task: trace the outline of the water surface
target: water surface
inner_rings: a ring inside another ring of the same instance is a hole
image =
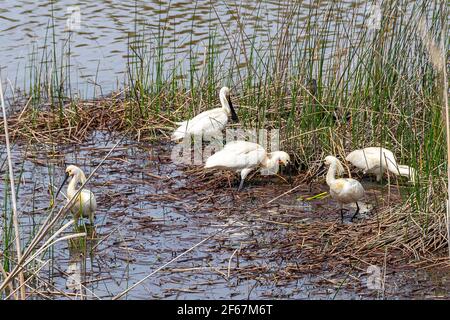
[[[215,178],[205,181],[201,175],[192,175],[196,168],[175,166],[170,159],[171,145],[125,141],[118,146],[111,156],[101,167],[87,187],[96,194],[98,206],[94,239],[83,243],[60,242],[40,259],[45,265],[39,275],[39,280],[31,283],[40,292],[32,297],[38,299],[56,298],[73,299],[108,299],[118,294],[183,252],[207,238],[212,237],[132,290],[126,297],[130,299],[271,299],[275,298],[296,299],[349,299],[410,297],[415,298],[448,297],[448,276],[434,271],[416,271],[398,272],[394,266],[387,266],[386,291],[383,296],[378,290],[371,290],[366,287],[367,273],[353,270],[336,270],[325,265],[311,269],[310,273],[302,274],[287,270],[298,264],[308,264],[302,257],[302,251],[280,250],[279,245],[295,234],[297,224],[312,224],[325,220],[339,220],[336,204],[328,198],[309,202],[300,199],[310,195],[307,186],[266,206],[261,206],[292,187],[278,178],[256,175],[249,180],[247,189],[242,193],[235,193],[236,181],[231,173],[229,184],[226,173],[216,172]],[[103,132],[95,132],[84,144],[63,146],[23,145],[14,147],[14,168],[24,168],[20,181],[18,207],[23,238],[25,244],[49,213],[50,197],[49,188],[56,188],[61,183],[65,165],[77,163],[88,175],[117,141],[116,137]],[[0,154],[0,201],[4,204],[6,179],[5,153]],[[360,280],[348,287],[339,285],[349,271]],[[369,194],[376,194],[379,187],[366,183]],[[56,203],[59,208],[63,205],[64,199],[61,195]],[[371,213],[361,215],[362,223]],[[315,192],[327,186],[318,184]],[[5,225],[2,218],[0,226],[3,233]],[[76,231],[68,230],[67,235]],[[3,236],[0,245],[3,249]]]

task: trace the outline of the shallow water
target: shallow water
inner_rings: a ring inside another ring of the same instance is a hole
[[[98,205],[95,240],[88,240],[86,249],[80,250],[80,243],[60,242],[41,259],[47,263],[40,273],[40,280],[32,284],[41,291],[35,298],[105,299],[113,297],[175,257],[210,236],[214,236],[151,277],[128,294],[127,299],[247,299],[281,298],[298,299],[358,299],[382,297],[378,291],[369,289],[365,285],[367,275],[360,273],[359,286],[347,288],[329,282],[343,279],[342,271],[325,269],[308,275],[288,276],[285,271],[286,265],[301,261],[299,257],[283,257],[270,244],[286,237],[296,223],[311,223],[323,219],[339,219],[335,204],[329,198],[307,202],[298,199],[309,194],[306,187],[256,211],[261,204],[289,190],[291,186],[277,178],[254,176],[242,194],[235,193],[235,180],[229,185],[223,173],[214,173],[219,181],[219,187],[208,187],[196,177],[190,177],[191,168],[174,166],[170,158],[171,144],[151,144],[126,141],[121,143],[87,186],[96,194]],[[29,237],[48,214],[50,199],[48,191],[50,182],[57,187],[61,181],[65,165],[76,163],[89,174],[118,139],[102,132],[96,132],[85,144],[64,147],[18,146],[14,148],[15,168],[24,168],[19,189],[19,208],[22,233]],[[388,267],[387,281],[389,285],[384,297],[390,298],[407,297],[448,297],[448,274],[440,274],[435,271],[425,272],[394,273]],[[5,201],[5,155],[3,151],[0,155],[1,191],[0,202]],[[63,203],[63,196],[56,201],[59,208]],[[326,190],[325,186],[318,184],[315,189]],[[226,225],[231,223],[230,227],[221,232]],[[0,227],[4,230],[3,218]]]
[[[215,50],[222,59],[239,66],[243,66],[251,46],[251,40],[263,55],[268,44],[277,41],[287,21],[295,26],[295,34],[291,35],[293,44],[303,41],[308,35],[305,24],[309,16],[314,26],[325,26],[319,29],[321,34],[312,34],[313,41],[320,41],[321,46],[327,47],[328,39],[333,40],[337,33],[345,31],[346,36],[340,40],[340,46],[344,47],[350,43],[351,34],[356,34],[367,27],[363,22],[373,10],[369,1],[343,1],[338,4],[333,1],[269,1],[235,2],[202,0],[193,2],[184,0],[166,1],[78,1],[72,0],[46,1],[5,0],[0,9],[0,31],[2,42],[0,65],[3,78],[8,78],[17,88],[27,88],[26,81],[30,80],[31,66],[44,62],[51,57],[42,57],[42,47],[48,46],[50,55],[54,33],[58,52],[65,48],[66,53],[70,43],[70,79],[72,91],[88,98],[95,92],[106,94],[121,86],[125,79],[126,63],[129,56],[128,43],[135,43],[137,34],[144,29],[151,40],[145,44],[154,49],[157,45],[157,39],[163,37],[162,46],[167,69],[172,70],[174,65],[185,74],[189,74],[191,55],[196,56],[196,66],[202,65],[210,35],[215,35]],[[332,20],[325,25],[324,20],[328,15]],[[56,22],[53,31],[52,18]],[[241,34],[248,39],[239,39]],[[246,43],[244,48],[241,41]]]

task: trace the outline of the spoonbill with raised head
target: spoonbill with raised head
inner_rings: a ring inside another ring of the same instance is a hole
[[[178,122],[179,127],[175,130],[171,137],[172,141],[176,141],[182,139],[189,135],[202,135],[206,138],[221,134],[227,123],[230,116],[234,122],[238,122],[239,120],[231,101],[230,94],[230,89],[227,87],[222,87],[220,91],[219,96],[222,107],[220,108],[216,108],[202,112],[193,118],[182,122]]]
[[[345,171],[341,163],[336,157],[332,156],[328,156],[325,158],[324,165],[330,165],[326,176],[326,181],[330,189],[330,194],[341,206],[340,212],[341,214],[341,221],[343,221],[344,208],[343,207],[344,204],[355,203],[357,208],[355,214],[352,216],[351,221],[354,219],[359,212],[360,208],[359,209],[358,201],[364,197],[365,192],[363,187],[360,182],[354,179],[350,178],[340,178],[336,179],[336,173],[341,174]]]
[[[96,199],[93,193],[89,190],[83,188],[78,194],[76,198],[72,203],[70,210],[74,216],[75,220],[81,217],[88,217],[92,224],[94,219],[96,208],[97,208]],[[74,165],[70,165],[66,168],[66,172],[64,180],[58,190],[55,197],[56,198],[60,192],[63,186],[70,176],[72,178],[69,183],[67,190],[67,201],[70,202],[78,191],[77,187],[79,183],[84,184],[86,181],[86,177],[83,171],[78,167]]]

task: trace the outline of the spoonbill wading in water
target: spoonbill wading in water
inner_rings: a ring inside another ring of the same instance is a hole
[[[371,173],[376,175],[377,181],[380,181],[383,174],[388,171],[396,175],[404,176],[410,179],[411,183],[415,181],[415,172],[414,168],[404,165],[398,165],[394,155],[391,151],[380,147],[368,147],[363,149],[359,149],[351,152],[347,155],[346,160],[353,164],[356,167],[362,170],[364,174]]]
[[[359,212],[360,209],[357,201],[363,198],[365,193],[364,189],[360,182],[354,179],[350,178],[341,178],[335,179],[336,173],[341,174],[345,171],[341,163],[336,157],[332,156],[328,156],[325,158],[324,165],[330,165],[326,176],[326,181],[330,189],[330,193],[333,199],[335,199],[341,206],[340,212],[341,214],[341,221],[343,221],[343,215],[345,210],[343,207],[344,204],[352,203],[356,203],[357,210],[350,220],[352,221]]]
[[[74,218],[76,221],[81,217],[85,217],[89,218],[90,222],[93,223],[95,213],[97,206],[95,197],[93,193],[89,190],[83,188],[72,203],[70,210],[74,216]],[[86,181],[86,177],[82,170],[78,167],[74,165],[70,165],[66,168],[66,172],[64,180],[58,190],[56,194],[55,199],[56,199],[66,181],[67,181],[69,177],[73,177],[70,181],[68,186],[67,191],[68,202],[70,202],[78,191],[77,187],[79,183],[84,184]]]
[[[279,164],[287,165],[290,161],[290,157],[286,152],[278,151],[267,153],[263,147],[259,144],[245,141],[233,141],[226,144],[224,148],[208,158],[204,168],[225,169],[234,171],[240,173],[241,179],[238,191],[242,190],[246,176],[255,168],[260,167],[270,170],[275,173],[277,172]]]
[[[204,135],[206,138],[221,134],[227,123],[230,116],[234,122],[238,122],[239,120],[237,115],[233,107],[230,97],[230,89],[227,87],[222,87],[220,91],[219,96],[222,107],[220,108],[216,108],[202,112],[193,118],[182,122],[178,122],[179,127],[175,130],[171,137],[172,141],[177,141],[191,135]]]

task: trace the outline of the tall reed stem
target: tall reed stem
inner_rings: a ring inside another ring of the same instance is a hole
[[[441,37],[441,47],[442,71],[442,75],[443,79],[442,88],[443,102],[445,110],[446,116],[446,128],[447,150],[447,197],[448,195],[447,204],[447,235],[448,247],[449,259],[450,257],[450,213],[449,209],[450,201],[450,119],[448,101],[448,93],[447,95],[448,82],[446,66],[446,57],[444,49],[444,41],[446,33],[445,32],[446,28],[443,26]]]
[[[13,214],[13,221],[15,233],[15,242],[16,246],[17,260],[20,261],[22,257],[21,251],[20,236],[18,216],[17,210],[14,178],[11,153],[10,147],[8,127],[7,120],[6,111],[3,94],[3,90],[1,78],[0,79],[0,99],[2,108],[4,128],[5,137],[8,162],[9,176],[11,192],[11,199]],[[22,271],[19,275],[19,284],[21,288],[20,293],[20,297],[23,301],[26,298],[25,293],[25,287],[23,286],[24,280],[24,276]]]

